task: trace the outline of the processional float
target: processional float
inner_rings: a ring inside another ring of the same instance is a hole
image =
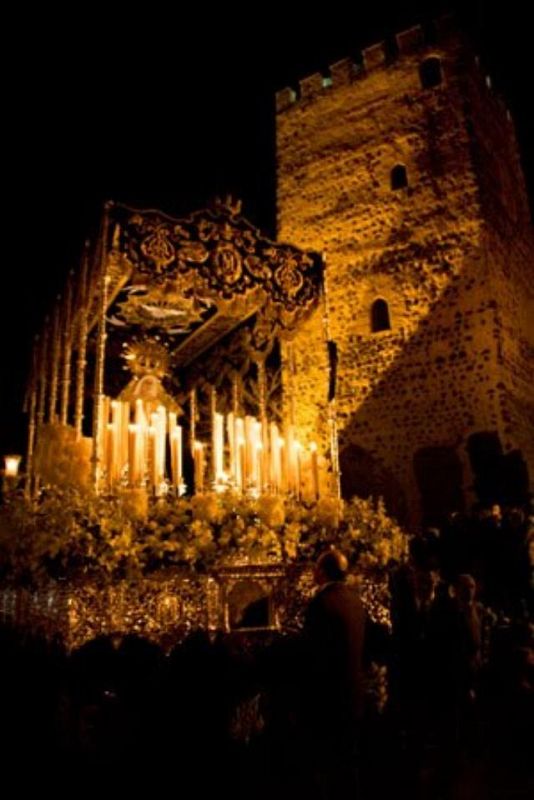
[[[323,262],[318,255],[267,239],[240,215],[240,204],[228,199],[184,219],[174,219],[156,210],[142,211],[111,203],[106,204],[96,246],[86,245],[80,271],[70,273],[65,290],[36,339],[27,399],[29,425],[25,493],[32,498],[45,483],[84,486],[98,493],[135,490],[155,495],[231,490],[255,496],[262,493],[286,493],[311,502],[324,492],[336,491],[338,480],[334,398],[330,396],[330,441],[316,441],[312,430],[300,431],[296,428],[295,363],[291,336],[318,304],[323,303],[324,347],[329,353],[328,308]],[[325,375],[326,392],[332,377]]]

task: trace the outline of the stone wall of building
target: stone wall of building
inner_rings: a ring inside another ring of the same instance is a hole
[[[499,411],[492,423],[498,433],[505,457],[520,453],[532,476],[534,472],[534,239],[529,204],[512,120],[502,103],[491,90],[491,81],[474,70],[469,76],[468,91],[474,165],[479,183],[484,230],[481,246],[486,272],[485,290],[493,302],[494,311],[492,328],[497,350],[497,367],[491,389],[498,395]]]
[[[474,433],[496,434],[505,454],[520,448],[524,457],[532,459],[532,390],[528,383],[533,361],[526,330],[534,273],[529,214],[512,127],[503,105],[491,95],[475,60],[460,36],[443,31],[431,47],[419,28],[397,36],[398,57],[390,59],[383,43],[364,51],[360,68],[347,61],[333,65],[329,81],[316,74],[301,82],[299,99],[287,89],[277,97],[278,239],[323,252],[326,265],[326,313],[329,335],[337,344],[339,358],[336,400],[344,493],[383,494],[391,510],[412,524],[441,515],[475,499],[476,478],[470,445]],[[296,424],[328,449],[325,308],[319,308],[291,343]],[[390,329],[372,331],[372,306],[379,299],[387,302]],[[421,74],[422,63],[436,57],[440,84],[424,89]],[[392,180],[404,166],[408,185],[392,189]]]

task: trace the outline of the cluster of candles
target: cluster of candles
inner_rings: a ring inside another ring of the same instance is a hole
[[[317,446],[313,443],[305,449],[296,438],[293,426],[287,425],[282,438],[278,425],[273,422],[264,424],[252,416],[223,415],[215,412],[212,416],[211,443],[196,440],[187,443],[191,450],[194,466],[194,483],[196,493],[211,488],[221,492],[229,487],[245,493],[291,493],[297,497],[319,498],[319,472]],[[105,475],[110,486],[126,478],[131,486],[145,485],[158,495],[168,487],[168,475],[172,486],[178,495],[185,493],[183,469],[184,431],[177,421],[177,414],[161,406],[148,415],[143,400],[137,399],[133,405],[128,401],[112,400],[103,397],[100,452]]]
[[[105,396],[102,401],[101,412],[104,424],[100,426],[101,436],[100,449],[103,469],[110,486],[122,480],[126,473],[131,486],[147,485],[158,494],[166,481],[168,453],[167,440],[170,444],[171,473],[173,485],[179,494],[183,492],[182,447],[182,428],[177,423],[177,414],[159,406],[155,412],[148,414],[142,399],[137,399],[133,405],[128,401],[112,400]]]

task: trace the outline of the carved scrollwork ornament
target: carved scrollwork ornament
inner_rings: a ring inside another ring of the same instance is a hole
[[[171,241],[168,228],[167,226],[160,225],[155,228],[153,232],[147,235],[142,241],[140,245],[141,252],[154,264],[158,273],[162,272],[163,269],[172,263],[175,259],[175,249]]]

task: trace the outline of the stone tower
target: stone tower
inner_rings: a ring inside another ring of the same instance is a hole
[[[521,503],[528,493],[528,469],[534,475],[534,251],[532,225],[512,120],[462,36],[441,21],[429,35],[418,26],[363,51],[360,65],[346,59],[331,66],[329,78],[316,73],[301,81],[299,94],[287,88],[277,94],[277,203],[278,239],[324,253],[326,266],[325,301],[286,347],[296,426],[328,451],[328,365],[326,339],[335,341],[337,352],[335,403],[343,494],[382,495],[391,511],[410,524],[437,522],[447,513],[479,502]]]

